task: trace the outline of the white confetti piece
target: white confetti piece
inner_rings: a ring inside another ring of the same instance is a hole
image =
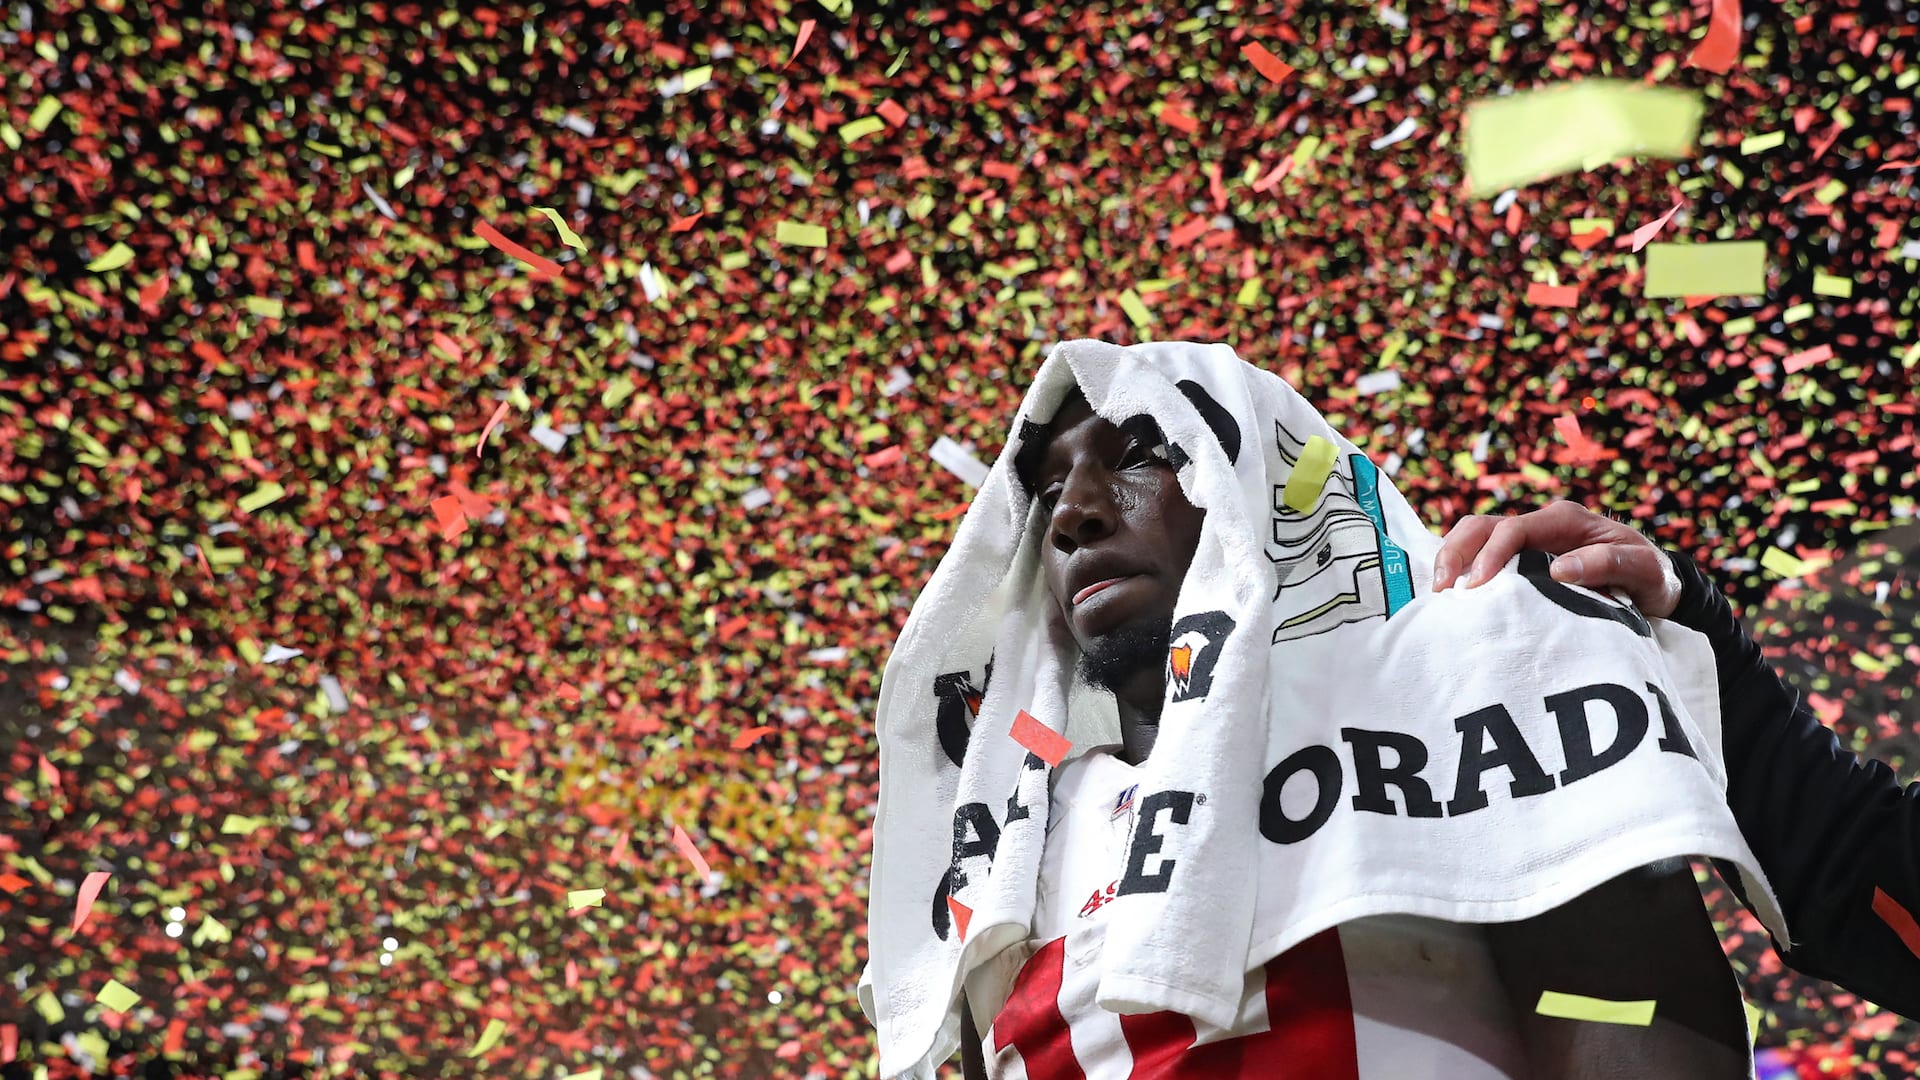
[[[1352,105],[1363,104],[1374,100],[1379,96],[1377,88],[1371,85],[1367,85],[1345,99],[1346,103]]]
[[[1505,213],[1516,201],[1518,194],[1516,189],[1508,189],[1500,194],[1492,208],[1492,212],[1497,215]]]
[[[115,684],[128,694],[138,693],[142,685],[141,681],[130,672],[123,668],[116,672],[114,679]]]
[[[1409,21],[1405,15],[1390,6],[1382,6],[1378,12],[1381,21],[1387,25],[1396,29],[1408,29]]]
[[[810,662],[821,663],[830,663],[844,660],[848,654],[848,650],[842,646],[836,646],[816,649],[809,652],[806,656]]]
[[[1356,389],[1365,397],[1397,389],[1402,385],[1402,378],[1398,371],[1390,370],[1370,373],[1361,376],[1356,382]]]
[[[1413,118],[1409,117],[1401,122],[1394,130],[1387,135],[1374,140],[1370,144],[1370,149],[1378,150],[1409,138],[1419,129],[1419,123]]]
[[[530,436],[548,451],[556,453],[562,451],[567,441],[567,437],[544,424],[537,424],[529,432]]]
[[[571,112],[567,112],[561,120],[560,124],[583,136],[591,137],[595,135],[597,129],[594,123]]]
[[[343,714],[348,711],[349,703],[341,685],[335,676],[323,675],[320,679],[321,686],[327,698],[330,710],[336,715]]]
[[[656,302],[663,294],[663,290],[649,261],[641,265],[639,276],[648,303]]]
[[[1492,431],[1483,431],[1477,438],[1471,450],[1471,459],[1477,463],[1484,463],[1487,459],[1488,452],[1492,435]]]
[[[742,505],[744,510],[752,511],[771,503],[774,497],[765,487],[757,487],[742,495]]]
[[[363,182],[362,187],[365,194],[371,199],[382,214],[390,220],[398,220],[396,213],[390,203],[378,193],[374,191],[368,183]]]
[[[1501,316],[1490,314],[1482,314],[1476,317],[1479,327],[1490,330],[1498,330],[1503,328],[1506,322]]]
[[[1902,259],[1920,259],[1920,240],[1909,240],[1904,243],[1899,253]]]
[[[300,649],[293,649],[277,644],[271,644],[261,661],[267,664],[273,664],[303,655],[304,651]]]
[[[913,378],[912,374],[902,367],[895,367],[892,371],[889,380],[881,389],[884,396],[891,397],[905,389],[912,384]]]
[[[939,464],[973,487],[979,487],[984,484],[990,471],[988,466],[980,462],[973,454],[943,435],[938,438],[930,450],[930,456]]]

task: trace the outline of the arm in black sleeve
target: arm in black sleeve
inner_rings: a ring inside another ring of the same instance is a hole
[[[1798,692],[1785,683],[1735,617],[1729,601],[1690,557],[1668,550],[1682,583],[1682,598],[1672,620],[1709,636],[1716,659],[1722,715],[1723,751],[1729,778],[1727,797],[1739,827],[1780,900],[1794,945],[1773,942],[1788,967],[1835,983],[1865,999],[1910,1018],[1920,1018],[1920,939],[1910,945],[1894,927],[1907,914],[1920,917],[1920,781],[1904,788],[1885,762],[1861,760],[1809,711]],[[1722,873],[1739,894],[1738,877],[1723,865]]]

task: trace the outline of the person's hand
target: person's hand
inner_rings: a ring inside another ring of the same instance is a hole
[[[1445,536],[1434,567],[1433,592],[1445,591],[1463,571],[1469,571],[1461,582],[1468,589],[1487,580],[1522,550],[1537,549],[1559,556],[1550,567],[1554,580],[1598,590],[1616,588],[1624,591],[1639,610],[1651,617],[1666,618],[1678,607],[1682,586],[1667,555],[1633,528],[1567,500],[1557,500],[1546,507],[1515,516],[1471,515],[1460,520]]]

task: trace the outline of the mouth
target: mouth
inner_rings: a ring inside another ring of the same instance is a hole
[[[1072,599],[1072,605],[1077,607],[1098,593],[1119,583],[1129,580],[1136,575],[1123,575],[1091,584],[1080,590]]]

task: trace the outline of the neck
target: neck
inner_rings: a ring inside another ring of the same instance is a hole
[[[1150,712],[1140,706],[1139,700],[1122,697],[1118,699],[1120,725],[1123,743],[1120,757],[1129,764],[1140,765],[1152,750],[1158,734],[1160,699],[1152,699]]]

